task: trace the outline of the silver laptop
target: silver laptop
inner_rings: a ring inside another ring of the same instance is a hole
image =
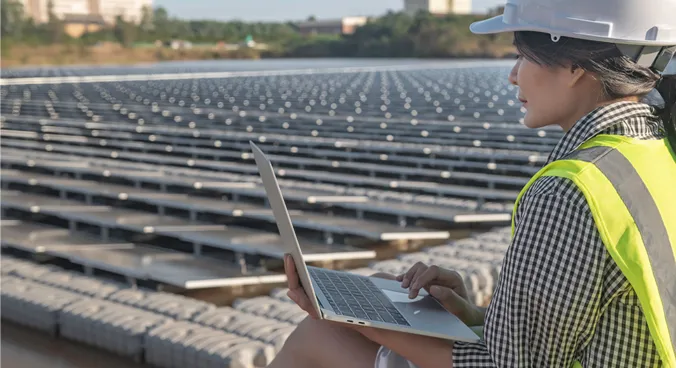
[[[408,290],[402,288],[398,281],[369,277],[338,271],[306,266],[291,220],[271,163],[264,154],[254,143],[250,142],[256,163],[285,248],[285,252],[292,255],[302,286],[322,319],[418,334],[459,341],[475,342],[480,339],[474,332],[454,315],[449,312],[423,289],[415,299],[409,299]]]

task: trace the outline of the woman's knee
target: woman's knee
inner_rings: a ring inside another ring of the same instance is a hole
[[[307,348],[321,340],[326,338],[326,334],[330,333],[331,329],[329,325],[330,322],[323,320],[316,320],[310,317],[306,317],[294,330],[288,337],[283,348],[294,354],[306,355],[313,350]]]
[[[354,356],[365,356],[367,360],[373,361],[378,346],[373,343],[351,328],[338,323],[325,320],[317,320],[307,317],[296,328],[289,336],[283,348],[286,354],[290,354],[297,357],[306,362],[323,362],[340,359],[351,354]],[[340,351],[340,349],[346,349],[346,351]],[[310,350],[310,346],[315,347]]]
[[[313,338],[313,336],[321,332],[316,331],[316,327],[310,317],[305,317],[287,338],[282,347],[269,367],[279,368],[302,367],[315,367],[313,361],[315,357],[311,355],[312,349],[308,349]]]
[[[379,346],[366,338],[352,328],[335,322],[306,318],[298,326],[290,336],[282,350],[287,359],[297,363],[292,367],[313,367],[336,368],[352,367],[359,368],[372,368]]]

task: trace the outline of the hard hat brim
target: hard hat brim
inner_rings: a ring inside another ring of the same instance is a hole
[[[594,35],[578,34],[568,31],[559,31],[537,25],[527,24],[508,24],[504,22],[503,14],[488,19],[475,22],[470,25],[470,31],[475,34],[492,34],[508,32],[525,31],[529,31],[540,32],[555,35],[601,42],[620,44],[640,45],[649,46],[671,46],[676,45],[676,40],[658,41],[635,39],[636,40],[617,38],[593,36]]]
[[[470,25],[470,31],[475,34],[490,34],[528,30],[522,25],[510,25],[506,24],[503,20],[503,15],[499,15],[485,20],[475,22]]]

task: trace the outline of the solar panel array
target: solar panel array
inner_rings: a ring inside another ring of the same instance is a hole
[[[48,76],[80,78],[76,84],[61,80],[7,84],[1,86],[2,246],[8,252],[26,258],[33,254],[69,265],[79,265],[82,272],[74,273],[3,257],[3,317],[129,356],[144,357],[148,362],[165,368],[184,361],[185,366],[209,366],[227,360],[232,367],[265,366],[303,315],[284,296],[284,290],[268,291],[285,283],[281,262],[283,248],[248,143],[254,140],[272,160],[307,261],[369,275],[378,271],[400,273],[418,261],[454,268],[463,274],[474,302],[485,305],[493,291],[509,236],[508,228],[460,241],[450,241],[453,231],[467,227],[508,225],[516,196],[531,175],[537,171],[562,133],[552,129],[530,130],[520,124],[524,111],[515,99],[516,89],[506,81],[506,67],[451,65],[445,67],[268,73],[204,78],[192,72],[147,79],[123,76],[92,77],[87,71],[50,71]],[[139,284],[183,290],[257,288],[261,296],[221,307],[195,299],[131,287]],[[413,252],[400,252],[409,246],[438,245]],[[105,326],[106,334],[94,336],[93,326]],[[116,275],[117,284],[104,281],[103,275]],[[40,316],[26,323],[27,310]]]
[[[97,347],[113,353],[162,368],[185,367],[264,367],[273,359],[297,324],[307,315],[288,299],[285,288],[276,289],[266,296],[238,299],[230,306],[221,306],[178,295],[111,282],[46,265],[40,265],[4,254],[0,268],[2,272],[0,293],[3,319],[66,339]],[[435,263],[460,270],[467,283],[470,297],[476,304],[485,305],[493,291],[501,257],[509,243],[509,228],[502,228],[470,238],[400,256],[394,260],[376,262],[365,268],[349,270],[354,273],[369,275],[378,272],[401,272],[419,261],[434,257]]]

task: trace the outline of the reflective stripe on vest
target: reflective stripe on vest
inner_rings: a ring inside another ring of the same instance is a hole
[[[577,151],[565,158],[585,161],[594,164],[610,181],[632,216],[641,235],[662,302],[665,316],[667,321],[676,321],[676,257],[674,253],[674,247],[671,243],[667,233],[666,227],[656,205],[645,184],[629,161],[618,151],[614,148],[605,146],[597,146]],[[676,346],[676,323],[670,323],[668,328],[672,346]]]
[[[676,341],[676,187],[676,157],[668,148],[665,141],[641,141],[625,137],[601,135],[587,142],[580,149],[561,159],[547,165],[533,177],[519,195],[515,206],[514,215],[519,201],[536,179],[542,176],[557,176],[567,178],[574,182],[585,196],[604,244],[636,292],[641,304],[652,337],[665,367],[676,367],[674,352]],[[663,174],[662,182],[655,173]],[[655,170],[654,165],[660,165],[660,171]]]

